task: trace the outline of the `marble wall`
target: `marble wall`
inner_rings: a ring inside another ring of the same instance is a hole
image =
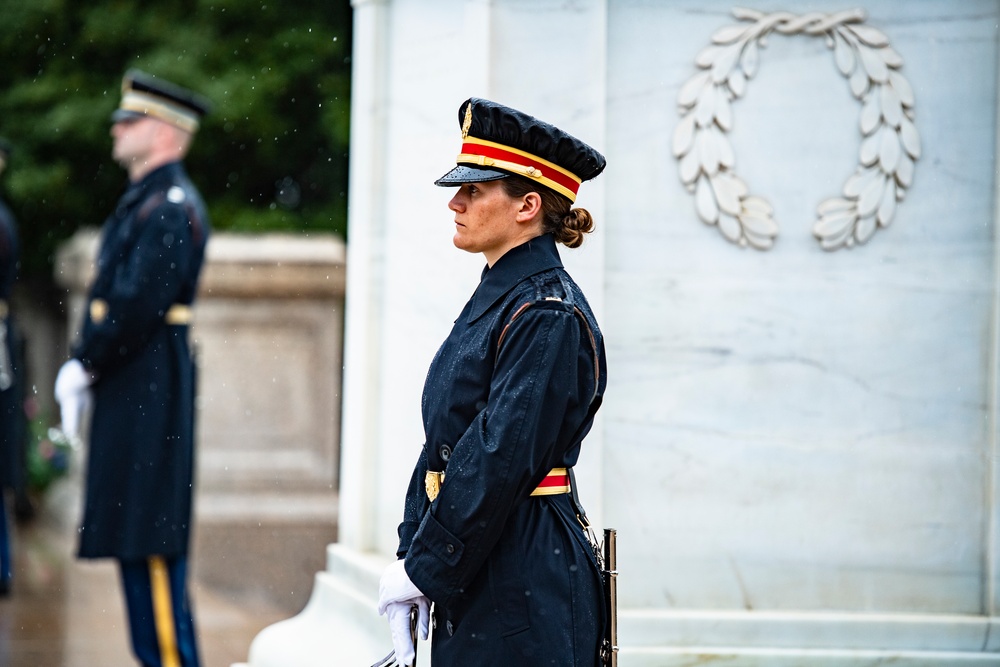
[[[622,531],[622,570],[643,572],[642,582],[623,576],[623,601],[634,606],[701,608],[897,611],[982,614],[991,571],[989,529],[994,509],[989,474],[992,434],[996,103],[996,3],[868,3],[869,24],[882,29],[905,62],[901,70],[914,87],[923,154],[916,164],[914,182],[892,225],[852,251],[823,252],[810,232],[819,200],[835,195],[858,161],[860,111],[822,38],[774,35],[760,55],[760,71],[733,107],[732,141],[737,169],[751,189],[772,201],[781,232],[772,251],[738,250],[695,217],[694,198],[682,189],[670,148],[679,86],[695,71],[693,59],[719,27],[732,23],[726,3],[704,3],[698,14],[668,3],[613,3],[609,12],[609,43],[634,45],[610,50],[608,67],[607,184],[611,225],[607,242],[607,291],[633,298],[609,299],[604,318],[615,382],[608,394],[605,437],[614,456],[605,481],[607,511]],[[643,462],[645,488],[635,492],[636,462]],[[812,2],[795,10],[830,8]]]

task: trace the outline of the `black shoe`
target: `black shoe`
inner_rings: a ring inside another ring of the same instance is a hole
[[[0,579],[0,597],[8,597],[11,592],[11,579]]]

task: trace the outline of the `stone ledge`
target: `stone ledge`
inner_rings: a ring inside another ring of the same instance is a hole
[[[199,297],[260,298],[329,298],[344,295],[346,246],[340,238],[332,234],[295,235],[279,234],[244,235],[217,231],[212,235],[206,248],[206,260],[199,288]],[[99,229],[83,228],[61,246],[56,258],[55,279],[60,286],[73,290],[83,290],[92,282],[95,271],[94,260],[99,242]]]
[[[813,612],[661,610],[620,609],[619,620],[620,642],[639,652],[661,653],[666,650],[677,651],[679,655],[687,651],[723,653],[739,650],[794,651],[816,651],[841,654],[877,653],[886,655],[952,653],[985,655],[982,651],[995,651],[997,647],[988,645],[989,636],[996,636],[1000,618],[954,614]],[[992,660],[997,660],[997,653],[991,653]]]
[[[336,522],[339,509],[339,496],[335,491],[324,493],[311,493],[307,494],[287,492],[279,493],[222,493],[202,492],[198,494],[196,501],[196,510],[199,523],[242,521],[250,520],[257,521],[311,522],[315,521]]]
[[[243,497],[234,495],[206,494],[196,498],[196,518],[192,544],[191,569],[198,580],[237,599],[260,600],[291,614],[299,612],[307,602],[315,573],[324,567],[324,547],[337,538],[337,502],[334,494],[320,495],[255,494]]]
[[[335,489],[338,478],[345,248],[342,240],[331,234],[294,235],[284,234],[247,235],[214,233],[209,243],[190,335],[200,364],[197,415],[198,466],[191,568],[199,579],[236,597],[260,598],[293,614],[305,604],[314,573],[324,567],[324,547],[337,538],[339,502]],[[72,339],[85,310],[86,290],[94,277],[99,230],[81,229],[59,249],[55,270],[55,281],[68,290],[68,337]]]
[[[373,554],[357,552],[337,544],[327,546],[328,570],[317,572],[308,604],[300,614],[265,628],[254,640],[250,647],[247,667],[325,667],[332,664],[367,665],[385,655],[391,647],[391,637],[386,621],[377,614],[378,578],[391,559]],[[420,641],[418,653],[418,665],[429,665],[430,647],[428,642]]]
[[[841,667],[883,667],[888,664],[897,667],[996,667],[998,658],[997,654],[952,652],[890,651],[862,651],[840,650],[710,648],[699,647],[644,649],[633,649],[624,646],[619,653],[620,663],[633,667],[687,667],[704,664],[724,664],[728,667]]]

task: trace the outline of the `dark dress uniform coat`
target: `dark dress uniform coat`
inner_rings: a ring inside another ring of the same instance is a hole
[[[24,482],[25,450],[25,420],[22,398],[20,339],[13,319],[8,312],[4,315],[3,310],[8,310],[11,293],[17,274],[19,251],[14,217],[4,203],[0,201],[0,302],[8,304],[8,308],[0,307],[0,326],[6,328],[1,343],[4,347],[0,364],[6,365],[12,383],[6,388],[0,387],[0,488],[21,488]]]
[[[600,572],[569,495],[529,496],[551,468],[574,466],[607,382],[601,331],[582,292],[563,269],[553,238],[545,234],[509,251],[488,269],[429,368],[423,395],[422,410],[426,440],[408,490],[398,552],[413,583],[434,602],[432,654],[434,665],[595,665],[604,621]],[[446,471],[439,495],[431,504],[423,488],[426,470]]]
[[[210,228],[204,204],[179,162],[160,167],[129,187],[104,225],[96,278],[89,295],[89,305],[81,335],[72,354],[96,374],[88,460],[85,506],[79,545],[80,557],[115,557],[127,561],[152,555],[175,556],[187,554],[193,489],[195,366],[189,345],[187,324],[168,324],[164,317],[172,305],[193,303]]]

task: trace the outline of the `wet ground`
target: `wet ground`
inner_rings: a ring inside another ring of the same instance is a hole
[[[113,560],[83,561],[73,558],[74,541],[72,530],[65,522],[43,512],[28,523],[15,526],[15,578],[11,596],[0,599],[0,667],[133,667],[137,664],[129,650],[126,616],[120,591],[117,566]],[[203,667],[228,667],[233,663],[246,661],[249,644],[261,629],[290,615],[259,600],[245,599],[207,587],[196,578],[189,582]]]

